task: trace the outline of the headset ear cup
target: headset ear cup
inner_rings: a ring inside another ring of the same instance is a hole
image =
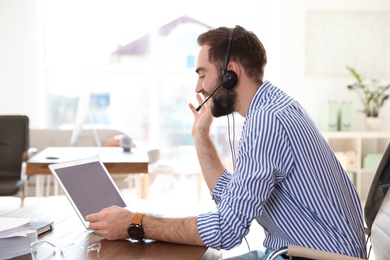
[[[223,82],[226,82],[223,85],[223,86],[226,90],[230,90],[234,88],[236,86],[238,79],[237,74],[233,71],[226,71],[223,77]]]

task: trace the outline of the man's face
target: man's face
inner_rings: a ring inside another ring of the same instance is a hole
[[[209,46],[205,45],[202,46],[198,56],[196,73],[197,72],[199,76],[198,81],[196,88],[196,92],[202,94],[206,98],[211,95],[216,88],[221,85],[221,75],[219,75],[217,69],[214,64],[211,64],[208,59],[208,54]],[[234,108],[236,100],[236,94],[234,90],[227,90],[222,86],[215,92],[208,102],[213,101],[210,105],[211,109],[211,112],[214,117],[218,117],[230,114],[234,112]]]

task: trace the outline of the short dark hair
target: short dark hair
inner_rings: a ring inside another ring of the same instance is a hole
[[[242,27],[237,25],[235,28],[231,44],[229,61],[234,61],[240,64],[244,69],[249,78],[260,85],[262,84],[263,80],[265,66],[267,62],[266,51],[263,45],[256,35],[252,32],[247,30]],[[222,74],[224,67],[224,63],[226,56],[230,28],[226,27],[218,27],[220,28],[212,29],[199,35],[197,41],[200,46],[206,45],[210,46],[209,53],[209,61],[216,66],[219,73]]]

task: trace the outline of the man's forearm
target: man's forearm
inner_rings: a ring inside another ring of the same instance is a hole
[[[143,225],[145,234],[145,238],[173,243],[195,245],[204,245],[204,244],[200,237],[197,226],[197,217],[179,218],[163,218],[145,215],[143,219]]]
[[[195,144],[200,165],[204,178],[207,184],[210,191],[213,190],[218,180],[225,170],[225,168],[222,163],[219,157],[215,146],[212,141],[210,136],[208,134],[198,138],[195,140]]]

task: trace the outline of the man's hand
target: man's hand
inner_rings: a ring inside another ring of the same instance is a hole
[[[192,129],[192,135],[195,139],[199,133],[201,137],[205,134],[209,134],[210,127],[212,123],[214,118],[211,114],[211,110],[210,109],[209,104],[206,103],[206,104],[202,106],[201,110],[198,112],[193,104],[189,104],[189,108],[190,108],[194,116],[194,121]],[[204,102],[200,94],[196,94],[196,97],[200,105]],[[207,101],[211,103],[211,100]]]
[[[86,220],[90,222],[89,228],[93,230],[96,234],[101,236],[108,240],[116,240],[127,239],[128,235],[127,231],[129,227],[134,214],[128,210],[117,206],[112,206],[107,208],[106,208],[97,213],[86,216]]]

